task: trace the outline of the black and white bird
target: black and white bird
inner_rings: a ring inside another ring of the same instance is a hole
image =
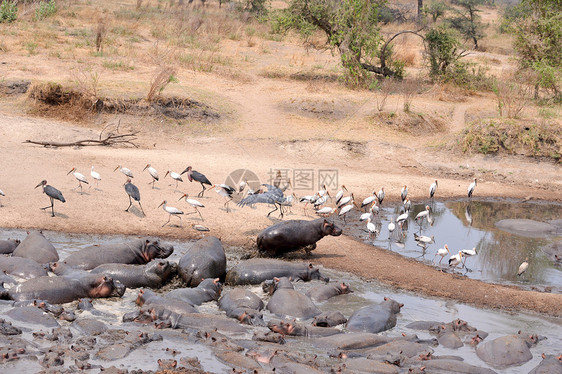
[[[0,196],[5,196],[5,194],[1,189],[0,192]],[[0,208],[2,206],[1,202],[0,204]]]
[[[178,182],[183,182],[183,180],[181,177],[181,175],[176,172],[167,170],[169,171],[166,172],[164,179],[167,175],[171,175],[169,176],[176,181],[175,189],[176,187],[176,190],[178,186]]]
[[[118,165],[114,170],[114,172],[118,170],[122,173],[129,178],[134,178],[131,170],[125,167],[123,167],[120,165]]]
[[[426,205],[425,210],[424,210],[420,212],[416,215],[415,220],[420,220],[420,225],[423,220],[423,219],[428,217],[431,210],[431,207],[428,205]]]
[[[217,193],[218,194],[226,199],[226,203],[225,201],[224,206],[226,209],[227,213],[229,212],[228,203],[232,200],[232,196],[233,194],[236,190],[232,187],[229,186],[225,184],[220,184],[218,185],[213,185],[209,188],[214,188]]]
[[[194,208],[196,212],[200,215],[201,220],[204,221],[204,220],[198,208],[202,208],[205,207],[202,203],[197,200],[193,199],[190,199],[188,194],[183,194],[180,198],[179,200],[184,199],[188,204]]]
[[[159,176],[157,170],[154,168],[149,164],[147,164],[143,170],[143,171],[148,169],[148,172],[152,178],[152,182],[149,182],[152,184],[152,188],[154,189],[154,185],[156,181],[159,181]]]
[[[377,194],[377,198],[380,206],[382,203],[385,197],[385,194],[384,187],[381,187],[381,188]]]
[[[434,236],[429,237],[427,236],[422,236],[415,233],[413,234],[414,238],[417,243],[417,245],[423,247],[424,251],[426,249],[429,244],[433,244],[435,241]]]
[[[343,206],[341,206],[338,215],[343,217],[344,223],[345,225],[346,223],[346,215],[353,209],[354,205],[354,203],[352,202],[347,205]]]
[[[203,174],[195,170],[193,170],[191,166],[188,166],[180,175],[186,174],[187,172],[188,179],[191,183],[194,180],[200,183],[202,187],[202,190],[197,196],[202,198],[206,189],[205,186],[206,185],[212,186],[212,184],[207,177]]]
[[[394,231],[396,226],[395,227],[394,218],[391,218],[391,222],[388,224],[389,236],[392,236],[393,232]]]
[[[128,207],[125,211],[129,211],[129,210],[132,205],[132,200],[134,200],[138,202],[142,212],[143,216],[145,216],[145,214],[140,201],[140,193],[138,187],[134,185],[131,183],[131,179],[127,179],[126,183],[124,185],[125,190],[129,197],[129,199],[130,203]]]
[[[461,263],[463,255],[461,250],[460,252],[459,250],[458,254],[451,256],[448,261],[449,265],[449,266],[453,266],[453,272],[457,266]]]
[[[101,176],[98,172],[94,171],[94,166],[91,166],[91,170],[90,174],[93,179],[95,180],[96,186],[97,187],[99,187],[99,181],[101,181]]]
[[[67,174],[68,175],[71,173],[73,173],[73,175],[79,183],[79,186],[81,194],[83,193],[82,187],[82,183],[89,184],[87,180],[84,175],[78,172],[77,172],[76,168],[72,168]]]
[[[181,219],[180,215],[184,215],[184,212],[174,207],[169,206],[168,207],[166,199],[157,207],[163,206],[164,211],[168,213],[169,215],[168,221],[163,225],[161,226],[163,227],[167,225],[170,222],[171,216],[175,216],[179,218],[180,220],[180,226],[181,224]]]
[[[373,193],[371,196],[369,196],[363,200],[360,207],[363,208],[365,208],[373,204],[373,202],[377,201],[377,195]]]
[[[524,262],[519,266],[517,275],[520,276],[527,270],[529,266],[528,259],[527,257]]]
[[[249,195],[244,198],[237,203],[237,206],[243,207],[246,206],[252,206],[259,203],[264,204],[274,205],[275,209],[272,210],[267,214],[268,218],[270,214],[278,210],[280,211],[280,217],[282,218],[284,214],[282,209],[282,205],[285,201],[284,191],[279,188],[269,184],[263,184],[261,185],[267,187],[267,191],[262,193],[257,194]]]
[[[403,185],[405,186],[401,189],[401,199],[403,203],[406,199],[408,194],[408,190],[407,185]]]
[[[469,185],[467,191],[469,199],[470,198],[471,198],[475,188],[477,184],[477,180],[478,179],[474,178],[473,182]]]
[[[461,251],[464,257],[463,265],[465,265],[466,261],[467,258],[470,257],[478,255],[475,247],[472,249],[462,249]]]
[[[348,192],[346,187],[344,186],[346,185],[342,185],[340,190],[337,193],[335,197],[335,202],[337,206],[342,198],[343,198],[344,192]]]
[[[433,200],[436,190],[438,186],[438,183],[436,179],[435,182],[432,183],[429,188],[429,196],[431,200]]]
[[[403,203],[404,209],[405,212],[409,212],[411,209],[411,202],[409,198],[406,198]]]
[[[55,217],[54,210],[54,201],[55,199],[60,201],[63,203],[67,202],[66,201],[61,192],[57,189],[49,185],[48,185],[46,180],[42,180],[35,188],[37,188],[41,186],[43,187],[43,192],[48,196],[49,196],[51,203],[51,205],[47,207],[41,208],[41,210],[45,210],[49,208],[53,209],[52,210],[52,217]]]

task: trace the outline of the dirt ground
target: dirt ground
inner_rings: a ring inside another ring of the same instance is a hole
[[[253,48],[247,40],[222,40],[219,50],[236,58],[235,66],[226,72],[211,73],[181,69],[176,73],[179,83],[167,86],[165,95],[198,99],[221,113],[222,119],[206,123],[121,115],[101,115],[81,121],[77,113],[71,122],[40,117],[27,96],[0,97],[0,187],[7,196],[0,196],[0,227],[40,229],[79,233],[146,235],[185,239],[216,235],[228,244],[253,250],[257,233],[278,220],[277,212],[266,218],[269,207],[239,208],[230,203],[231,212],[225,212],[223,198],[209,190],[202,199],[204,223],[196,214],[184,215],[182,227],[176,226],[179,220],[172,217],[172,225],[162,226],[169,217],[158,205],[164,200],[187,213],[193,210],[178,198],[186,191],[193,199],[200,190],[200,184],[184,181],[176,190],[169,177],[163,178],[167,170],[180,172],[189,165],[203,173],[214,183],[224,183],[230,173],[238,169],[247,169],[256,173],[262,183],[268,183],[274,170],[314,170],[316,179],[313,188],[294,190],[298,196],[310,194],[319,188],[317,179],[319,170],[337,170],[338,185],[345,184],[359,202],[384,185],[388,201],[398,203],[401,186],[408,185],[410,199],[415,202],[426,200],[429,186],[436,178],[439,182],[436,199],[463,197],[472,178],[479,179],[474,198],[484,197],[562,201],[562,172],[560,164],[515,156],[506,157],[463,154],[453,147],[457,135],[469,120],[494,114],[496,104],[491,93],[468,94],[437,85],[414,97],[409,117],[434,118],[438,126],[422,126],[413,132],[377,121],[376,94],[368,91],[354,90],[322,80],[271,79],[266,72],[298,72],[319,64],[328,72],[338,61],[329,51],[305,51],[301,45],[262,40]],[[521,290],[517,288],[490,284],[444,273],[422,264],[342,236],[323,239],[313,253],[311,262],[355,273],[391,286],[424,295],[455,300],[483,307],[531,311],[562,317],[562,295]],[[0,55],[0,78],[63,82],[70,80],[77,67],[84,62],[102,70],[102,92],[111,96],[144,97],[154,67],[140,51],[153,47],[152,35],[147,32],[130,52],[135,69],[119,70],[99,67],[100,62],[88,51],[76,58],[57,57],[41,47],[33,54],[18,47],[16,39],[7,44],[11,52]],[[26,139],[65,142],[98,137],[103,126],[120,121],[122,131],[139,131],[138,148],[120,147],[47,148],[23,143]],[[139,187],[146,218],[135,208],[125,213],[129,200],[122,186],[126,178],[114,168],[119,164],[130,168],[135,176],[133,183]],[[55,202],[56,218],[38,208],[48,206],[49,200],[36,185],[43,179],[63,192],[67,203]],[[80,195],[75,178],[67,172],[75,167],[89,179],[91,165],[103,176],[98,188],[91,184]],[[507,55],[473,52],[471,58],[493,60],[498,71],[514,67]],[[384,114],[404,118],[402,96],[397,93],[389,96]],[[151,178],[143,168],[149,162],[162,176],[154,190],[149,185]],[[299,205],[285,219],[305,218]],[[193,230],[191,224],[203,224],[212,230],[208,234]],[[61,43],[70,37],[61,33]]]

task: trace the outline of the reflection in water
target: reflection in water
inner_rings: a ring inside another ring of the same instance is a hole
[[[362,228],[363,224],[350,216],[347,225],[343,226],[345,233],[377,246],[396,251],[406,256],[416,258],[431,264],[438,250],[448,244],[451,256],[457,254],[459,250],[476,248],[477,255],[463,259],[464,263],[461,272],[469,277],[488,281],[532,285],[551,286],[555,292],[562,292],[562,269],[540,249],[562,242],[560,237],[529,238],[516,235],[497,229],[494,223],[507,218],[528,219],[545,222],[562,218],[562,204],[496,202],[484,201],[450,201],[448,202],[432,202],[431,213],[424,220],[415,220],[417,214],[425,210],[425,204],[413,204],[408,220],[397,226],[395,232],[389,237],[387,226],[391,218],[395,218],[403,212],[402,204],[397,203],[395,207],[384,207],[380,212],[381,232],[375,237],[368,237],[362,234],[358,227]],[[414,235],[435,236],[435,243],[428,245],[425,251],[414,240]],[[526,273],[520,277],[517,276],[517,268],[528,256],[530,265]],[[449,255],[443,260],[443,264],[447,264]]]

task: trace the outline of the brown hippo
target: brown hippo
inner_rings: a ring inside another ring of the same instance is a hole
[[[226,277],[226,284],[235,285],[255,285],[274,278],[289,277],[296,281],[309,281],[315,279],[323,280],[327,282],[329,279],[321,276],[318,268],[315,268],[310,264],[291,262],[275,259],[254,258],[249,260],[243,261],[238,264],[229,270]]]
[[[170,263],[166,260],[154,260],[145,265],[113,264],[106,264],[98,266],[91,271],[91,273],[100,274],[104,274],[118,280],[128,288],[138,288],[143,287],[158,288],[176,272],[178,266],[174,263]]]
[[[347,330],[355,332],[361,332],[378,333],[390,329],[396,325],[396,315],[404,305],[397,302],[389,298],[385,297],[383,303],[369,305],[359,309],[352,314],[349,319],[346,326]]]
[[[264,325],[263,316],[260,312],[264,307],[264,304],[260,297],[246,289],[240,288],[236,288],[221,297],[218,303],[219,309],[225,311],[228,317],[237,319],[242,323],[253,325]]]
[[[80,298],[99,298],[116,296],[121,297],[125,291],[125,286],[102,274],[91,274],[84,272],[80,274],[76,273],[73,277],[60,276],[52,277],[44,276],[31,279],[8,291],[12,299],[17,301],[30,300],[43,300],[53,304],[67,303]]]
[[[222,289],[222,285],[219,281],[219,278],[211,279],[213,278],[204,279],[196,288],[178,288],[171,291],[166,295],[166,298],[171,298],[181,300],[189,303],[194,306],[199,305],[205,302],[218,300],[221,294]]]
[[[257,238],[257,246],[259,251],[269,256],[278,256],[285,253],[295,251],[304,248],[308,254],[316,248],[316,242],[328,235],[337,236],[341,235],[342,230],[330,222],[324,219],[317,219],[312,221],[302,220],[290,220],[281,222],[267,228],[260,233]]]
[[[21,242],[20,240],[16,239],[8,239],[6,240],[0,240],[0,254],[9,254],[13,253],[13,252]]]
[[[196,287],[204,278],[219,278],[224,279],[226,272],[226,256],[220,239],[212,236],[198,240],[179,261],[178,272],[188,287]]]
[[[478,344],[476,351],[479,358],[494,367],[499,368],[503,368],[524,363],[532,359],[533,356],[529,348],[532,343],[526,340],[519,335],[508,335]]]
[[[136,302],[139,306],[154,307],[160,307],[171,312],[179,314],[194,313],[198,312],[196,308],[190,303],[185,301],[161,296],[148,289],[140,289],[137,297]]]
[[[330,312],[324,312],[314,317],[312,324],[313,326],[324,327],[331,327],[346,323],[347,319],[341,312],[337,311],[332,311]]]
[[[343,282],[337,285],[320,285],[314,286],[309,289],[305,293],[305,295],[309,296],[312,300],[318,302],[325,301],[332,297],[339,295],[354,292],[349,288],[350,287]]]
[[[307,296],[295,290],[289,278],[284,277],[282,278],[275,278],[275,290],[266,308],[273,313],[280,316],[289,316],[301,319],[309,319],[321,313],[321,312]]]
[[[30,231],[28,235],[17,247],[13,252],[12,255],[18,257],[30,258],[41,264],[45,264],[51,262],[59,261],[59,256],[54,246],[46,239],[41,231]]]
[[[158,240],[152,240],[148,238],[142,238],[129,243],[119,244],[96,245],[85,248],[68,256],[64,261],[68,266],[79,269],[89,270],[103,264],[113,263],[130,264],[146,264],[152,260],[158,258],[166,258],[173,253],[173,246],[160,244]]]
[[[12,257],[0,256],[0,272],[4,272],[13,276],[20,277],[20,278],[29,279],[42,276],[47,276],[47,271],[44,266],[43,266],[32,259],[19,257]]]

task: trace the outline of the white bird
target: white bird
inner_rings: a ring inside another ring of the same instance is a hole
[[[404,208],[405,212],[407,212],[411,210],[411,202],[409,198],[406,198],[406,200],[404,200],[403,205],[404,203]]]
[[[305,202],[305,205],[303,209],[304,214],[307,215],[306,211],[307,205],[313,203],[320,198],[319,197],[316,193],[315,195],[308,195],[304,196],[299,199],[299,202]]]
[[[167,222],[163,225],[161,226],[163,227],[169,223],[172,215],[178,217],[180,220],[180,227],[181,225],[181,219],[180,215],[184,215],[184,212],[174,207],[167,206],[167,202],[165,199],[158,207],[163,206],[164,211],[165,211],[169,214],[169,218]]]
[[[378,193],[377,192],[377,197],[379,202],[379,206],[380,204],[381,206],[384,199],[385,196],[384,187],[381,187],[381,191],[380,189]]]
[[[372,222],[370,218],[367,221],[367,231],[371,234],[376,234],[377,232],[376,225],[373,223]]]
[[[336,212],[337,208],[325,207],[323,208],[322,208],[315,212],[318,214],[318,215],[326,217],[331,215]]]
[[[67,174],[73,173],[74,177],[78,180],[79,184],[79,187],[82,195],[83,192],[82,189],[82,183],[89,184],[87,180],[84,175],[76,171],[76,168],[72,168]]]
[[[392,235],[392,234],[395,229],[395,227],[394,218],[391,218],[391,221],[388,225],[389,234]]]
[[[406,211],[406,212],[402,214],[397,217],[396,222],[399,223],[407,220],[409,215],[409,211]]]
[[[1,189],[0,192],[0,196],[5,196],[5,194]],[[0,203],[0,208],[2,206]]]
[[[459,251],[458,254],[454,255],[449,258],[449,266],[453,266],[453,272],[457,265],[460,264],[463,256],[462,251]]]
[[[347,213],[352,210],[352,209],[354,205],[353,204],[349,204],[342,207],[341,207],[340,211],[338,215],[341,216],[343,216],[344,222],[346,225],[346,218],[345,218]]]
[[[232,199],[232,195],[235,191],[235,189],[225,184],[220,184],[218,185],[213,185],[209,188],[214,188],[216,193],[218,194],[226,199],[226,203],[225,201],[224,206],[226,208],[227,214],[229,211],[228,204]]]
[[[118,170],[125,175],[130,178],[134,178],[131,170],[125,167],[123,167],[120,165],[118,165],[114,170],[114,172]]]
[[[342,185],[340,190],[337,193],[335,199],[336,205],[338,205],[344,194],[344,191],[348,191],[344,184]]]
[[[361,208],[363,208],[367,206],[372,204],[373,202],[377,200],[377,198],[376,194],[374,194],[366,198],[362,201]]]
[[[477,184],[477,180],[475,177],[474,180],[468,187],[468,197],[471,198],[475,188]]]
[[[331,197],[328,191],[324,191],[326,192],[322,195],[318,195],[321,196],[313,202],[313,205],[315,209],[317,209],[323,205],[329,200],[327,199],[331,199]],[[317,194],[320,194],[320,190],[319,193]]]
[[[247,186],[247,181],[245,180],[243,180],[239,182],[238,191],[238,193],[242,193],[246,186]]]
[[[406,199],[408,194],[408,190],[407,185],[403,185],[405,186],[401,189],[401,199],[403,203]]]
[[[441,255],[441,260],[439,261],[439,265],[441,268],[441,263],[443,259],[449,252],[450,255],[450,252],[447,244],[445,244],[443,248],[438,249],[433,261],[435,261],[435,257],[439,255],[440,257]]]
[[[427,204],[425,210],[422,211],[417,214],[415,218],[416,222],[419,218],[422,222],[424,220],[422,219],[426,217],[429,215],[431,208]]]
[[[359,221],[365,221],[373,218],[373,214],[370,210],[369,212],[364,213],[360,215]]]
[[[148,169],[148,171],[153,180],[151,181],[153,190],[154,188],[154,183],[159,180],[159,176],[157,170],[153,168],[150,164],[147,164],[143,170],[143,171]]]
[[[470,250],[471,249],[462,249],[461,251],[463,255],[465,258],[463,264],[463,266],[466,262],[466,259],[469,257],[477,255],[476,249],[474,246],[474,248]]]
[[[434,236],[429,237],[427,236],[421,236],[414,233],[414,238],[417,243],[418,241],[418,245],[424,248],[424,250],[426,249],[427,245],[435,243]]]
[[[183,182],[183,179],[182,179],[180,174],[176,172],[170,171],[168,170],[166,173],[164,178],[168,175],[170,175],[172,179],[176,180],[176,184],[175,188],[177,189],[178,185],[178,182]]]
[[[323,188],[316,193],[321,197],[325,196],[323,195],[329,194],[325,184],[321,187]]]
[[[90,174],[92,178],[96,181],[96,186],[99,186],[99,181],[101,181],[101,176],[98,172],[94,171],[94,166],[91,166],[91,172]]]
[[[435,193],[438,186],[438,183],[436,179],[435,182],[430,185],[429,189],[429,193],[430,199],[433,199]]]
[[[202,220],[203,222],[204,220],[198,208],[206,207],[203,204],[196,200],[188,198],[189,197],[188,194],[185,194],[181,196],[179,200],[184,199],[185,197],[185,201],[195,209],[195,210],[200,216]]]
[[[528,258],[526,258],[524,262],[519,266],[517,275],[520,276],[528,269],[529,264],[528,262]]]
[[[337,203],[338,208],[340,208],[345,205],[349,203],[354,203],[354,196],[352,192],[350,195],[342,198],[338,204]]]

